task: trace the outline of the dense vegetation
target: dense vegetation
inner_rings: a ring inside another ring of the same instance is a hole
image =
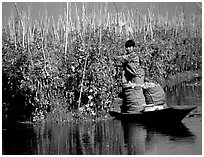
[[[2,86],[3,118],[19,120],[31,120],[35,121],[45,119],[53,121],[64,121],[69,120],[75,117],[81,118],[85,116],[95,118],[104,116],[110,108],[112,100],[117,97],[121,90],[120,74],[121,68],[121,64],[114,56],[124,54],[124,44],[127,39],[134,39],[137,43],[137,51],[140,51],[143,65],[146,70],[155,76],[159,75],[166,79],[171,75],[181,72],[201,69],[202,41],[202,35],[201,16],[194,14],[186,18],[183,13],[178,11],[175,16],[170,20],[165,16],[152,14],[154,10],[149,10],[149,15],[143,15],[136,10],[127,12],[115,13],[108,13],[107,11],[98,15],[94,12],[91,14],[87,15],[85,5],[83,5],[81,16],[77,12],[75,18],[71,17],[71,6],[67,4],[67,12],[60,16],[57,23],[45,13],[41,20],[33,22],[29,13],[19,12],[17,7],[18,16],[11,15],[6,24],[2,29]]]

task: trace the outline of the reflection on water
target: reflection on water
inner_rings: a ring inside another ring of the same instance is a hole
[[[194,143],[195,137],[189,130],[189,129],[182,124],[183,123],[177,125],[171,126],[163,126],[165,127],[157,126],[150,126],[144,125],[146,126],[139,125],[136,123],[125,123],[123,124],[124,130],[124,137],[126,142],[128,146],[128,154],[132,155],[137,154],[147,154],[156,150],[152,148],[157,147],[157,143],[160,142],[165,139],[165,141],[174,141],[173,143],[175,144],[180,142],[184,140],[186,142],[184,143],[192,144]],[[162,147],[168,147],[171,145],[169,144],[164,146]],[[157,154],[159,153],[153,152]]]
[[[127,146],[128,155],[139,154],[145,154],[145,142],[147,135],[147,131],[144,127],[134,123],[125,123],[123,124],[124,132],[124,139],[126,140],[124,140]]]
[[[157,126],[150,126],[134,123],[124,123],[118,120],[110,120],[95,123],[77,124],[68,124],[64,125],[50,124],[43,124],[35,126],[8,129],[3,131],[3,154],[39,154],[44,155],[61,154],[77,155],[81,154],[88,155],[98,155],[102,154],[105,155],[144,154],[174,154],[174,149],[179,145],[187,145],[182,151],[182,149],[176,154],[185,154],[184,150],[194,145],[194,147],[200,147],[195,135],[182,123],[176,126],[165,127]]]
[[[187,105],[200,106],[201,108],[202,100],[202,87],[199,85],[188,85],[182,86],[184,85],[179,85],[172,88],[168,88],[166,92],[167,98],[167,102],[170,106],[179,105]]]
[[[144,124],[122,122],[122,121],[112,119],[98,122],[89,122],[81,124],[74,124],[70,123],[62,125],[58,124],[50,124],[44,123],[36,125],[21,124],[19,125],[11,125],[3,126],[2,135],[2,154],[11,154],[15,155],[20,154],[35,154],[46,155],[59,154],[63,155],[67,154],[72,155],[78,155],[82,154],[87,155],[116,155],[139,154],[147,154],[151,155],[164,154],[201,154],[202,146],[202,136],[201,117],[189,117],[184,120],[184,124],[182,124],[171,126],[166,125],[158,126],[142,125]],[[171,93],[167,93],[175,99],[171,100],[172,104],[180,98]],[[202,105],[200,103],[201,97],[197,101],[198,97],[196,95],[195,100],[191,100],[191,102],[197,102],[196,106]],[[180,105],[184,104],[183,100],[180,100],[181,104]],[[192,94],[191,95],[191,99],[193,99]]]
[[[22,154],[37,154],[36,149],[37,141],[35,132],[33,128],[33,126],[27,125],[19,125],[11,124],[10,126],[6,126],[6,128],[5,129],[3,125],[2,136],[2,154],[11,154],[15,155]]]

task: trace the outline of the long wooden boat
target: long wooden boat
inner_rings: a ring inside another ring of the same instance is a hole
[[[182,121],[192,110],[196,108],[197,107],[183,106],[175,106],[173,107],[169,107],[161,110],[151,111],[140,113],[134,114],[136,113],[122,113],[114,111],[109,111],[109,114],[113,117],[123,120],[139,122],[152,123],[160,123],[167,124],[178,123]]]

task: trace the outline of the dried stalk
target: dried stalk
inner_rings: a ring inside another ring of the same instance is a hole
[[[66,56],[68,44],[68,1],[67,4],[67,8],[66,21],[66,27],[65,25],[66,29],[66,34],[65,39],[66,37],[65,50],[65,62],[66,60]]]
[[[78,103],[78,107],[80,107],[81,103],[81,98],[83,90],[83,87],[85,76],[87,63],[89,55],[89,51],[88,50],[87,55],[85,59],[85,64],[84,65],[83,72],[82,79],[80,87],[80,93]]]
[[[80,93],[78,103],[78,109],[80,107],[81,103],[81,98],[83,90],[83,85],[85,77],[86,68],[89,54],[89,51],[88,51],[86,56],[85,61],[83,72],[82,79],[80,87]],[[84,38],[85,32],[85,8],[83,3],[82,14],[83,28],[82,27],[83,30],[83,34],[84,32],[83,36]],[[85,50],[85,37],[83,40],[83,50]],[[89,38],[90,40],[90,35]],[[89,49],[89,44],[88,47]]]

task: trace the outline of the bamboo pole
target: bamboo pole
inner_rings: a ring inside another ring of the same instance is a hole
[[[17,15],[19,19],[20,23],[19,28],[20,30],[20,24],[22,27],[23,30],[23,23],[21,18],[19,12],[16,1],[14,4],[16,9]],[[15,48],[17,48],[16,40],[15,31],[15,20],[13,24],[14,28],[14,32],[15,44]],[[23,48],[24,46],[24,31],[23,33]]]
[[[30,40],[32,43],[33,37],[33,35],[31,29],[32,31],[32,24],[30,16],[30,9],[29,7],[28,14],[28,22],[30,22],[30,24],[26,26],[28,27],[27,30],[28,28],[27,35],[27,50],[29,54],[32,68],[33,68],[33,61],[31,52],[30,47]]]
[[[151,36],[150,34],[151,39],[153,39],[153,35],[152,24],[152,14],[150,9],[148,7],[149,19],[149,25],[148,23],[149,27],[150,31],[149,29]]]
[[[81,98],[83,90],[83,86],[86,72],[86,68],[89,55],[89,51],[88,50],[85,60],[85,64],[84,65],[83,72],[82,79],[80,87],[80,93],[78,103],[78,109],[80,107],[81,103]]]
[[[66,19],[66,27],[65,25],[66,29],[65,41],[66,39],[65,48],[65,62],[66,60],[66,56],[68,44],[68,6],[69,8],[68,3],[67,1],[67,6]]]
[[[83,90],[83,86],[85,75],[86,67],[89,54],[89,52],[88,50],[85,60],[84,69],[83,70],[82,79],[80,87],[80,91],[78,103],[78,109],[80,107],[81,103],[81,98]],[[85,11],[84,2],[82,5],[82,23],[83,21],[82,27],[83,25],[82,32],[82,36],[83,40],[82,38],[83,42],[82,44],[83,46],[83,51],[85,51]]]
[[[99,15],[100,13],[99,26],[99,55],[100,53],[101,48],[102,36],[102,17],[101,19],[102,15],[102,5],[101,8]]]

